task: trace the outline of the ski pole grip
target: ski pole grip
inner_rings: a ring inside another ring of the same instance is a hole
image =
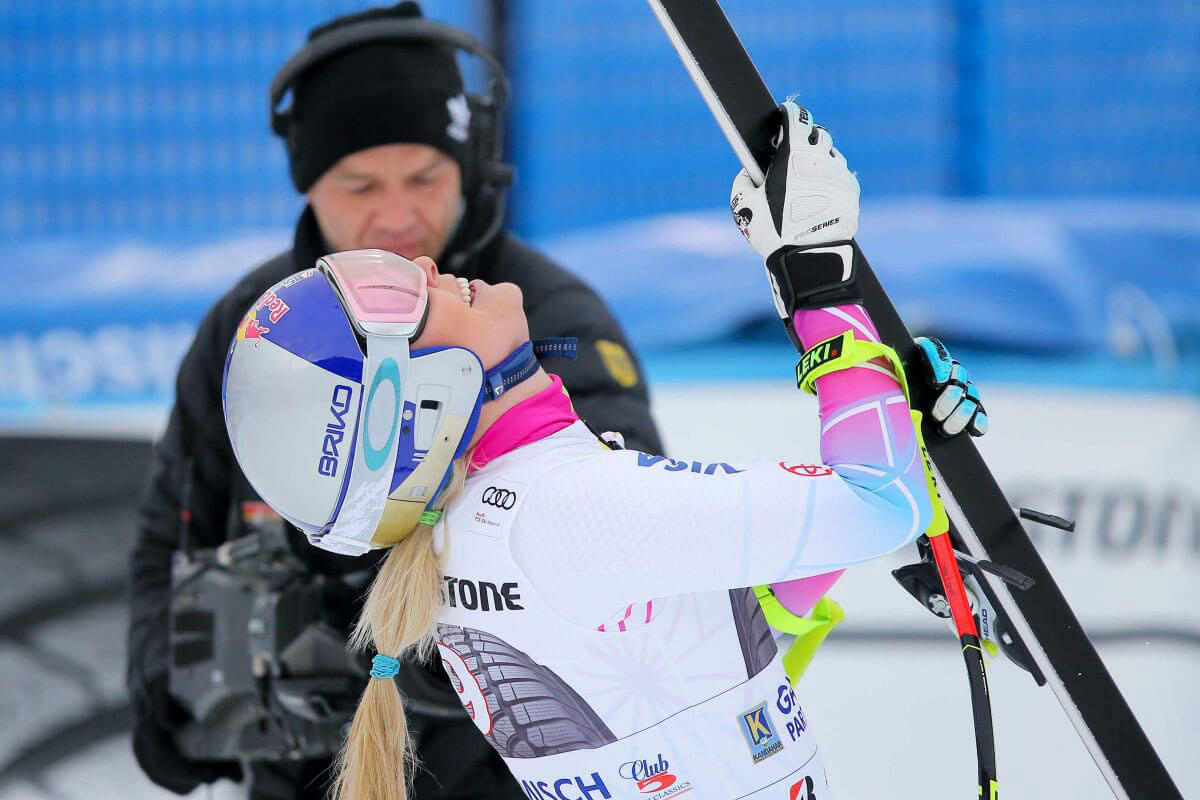
[[[948,533],[929,537],[935,560],[955,625],[959,636],[968,635],[979,637],[965,588],[958,566],[951,539]]]

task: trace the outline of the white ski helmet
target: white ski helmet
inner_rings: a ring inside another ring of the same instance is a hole
[[[243,318],[227,356],[222,385],[222,398],[227,429],[238,461],[252,486],[268,504],[322,548],[351,556],[396,543],[415,528],[421,514],[446,486],[453,460],[462,455],[473,434],[482,402],[496,391],[484,392],[485,371],[475,352],[456,346],[409,351],[409,342],[420,334],[429,310],[425,272],[407,259],[378,249],[337,253],[318,260],[316,268],[293,274],[266,291]]]

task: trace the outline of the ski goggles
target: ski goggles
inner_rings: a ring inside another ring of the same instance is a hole
[[[380,250],[357,250],[328,255],[318,260],[317,268],[330,279],[343,306],[357,331],[370,342],[371,336],[402,337],[407,341],[419,337],[428,315],[428,286],[426,273],[411,261],[393,253]]]
[[[366,342],[366,353],[361,380],[362,388],[351,468],[345,471],[341,492],[328,523],[311,539],[357,551],[364,551],[373,538],[383,516],[396,469],[402,424],[408,426],[412,411],[406,411],[406,386],[410,364],[410,344],[423,330],[429,311],[429,292],[426,273],[408,259],[382,250],[356,250],[328,255],[318,260],[316,269],[328,278],[357,334]]]

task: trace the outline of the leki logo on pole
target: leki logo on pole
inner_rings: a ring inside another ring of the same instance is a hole
[[[803,384],[808,375],[822,365],[839,358],[843,354],[844,340],[844,333],[837,336],[818,343],[804,353],[797,367],[797,384]]]

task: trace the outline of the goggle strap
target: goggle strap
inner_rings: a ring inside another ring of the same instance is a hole
[[[482,392],[484,402],[490,402],[534,374],[539,366],[538,357],[560,357],[574,360],[578,354],[578,339],[574,337],[557,337],[525,342],[499,364],[485,373]]]
[[[539,358],[548,358],[559,357],[574,360],[578,355],[578,337],[553,337],[533,340],[531,343],[534,355]]]
[[[408,339],[400,337],[369,335],[363,374],[363,396],[351,460],[343,489],[344,501],[339,501],[339,508],[321,536],[360,546],[364,553],[384,513],[399,447],[398,442],[410,356]],[[373,419],[372,406],[374,402],[383,403],[392,410],[391,420]],[[370,427],[373,421],[381,425],[377,430]]]

